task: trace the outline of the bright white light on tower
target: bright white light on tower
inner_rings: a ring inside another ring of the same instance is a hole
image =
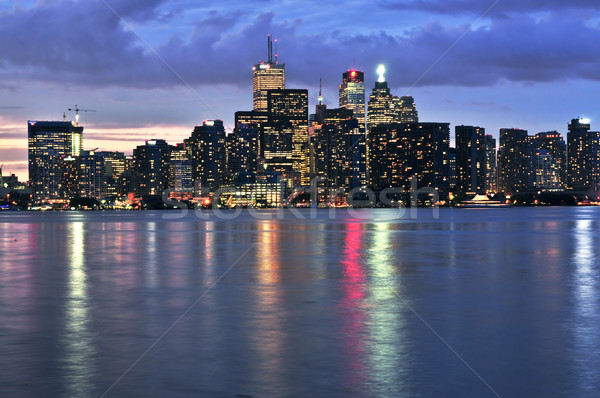
[[[376,71],[377,72],[379,76],[378,78],[378,82],[385,82],[385,78],[384,75],[386,71],[385,67],[383,64],[379,64]]]
[[[580,118],[579,121],[581,124],[590,124],[590,122],[591,122],[589,118]]]

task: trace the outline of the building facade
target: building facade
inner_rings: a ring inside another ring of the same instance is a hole
[[[105,159],[101,154],[93,151],[84,151],[82,150],[78,156],[64,156],[61,160],[61,193],[66,200],[74,198],[89,198],[100,199],[106,197],[108,192],[107,185]]]
[[[369,156],[369,168],[370,184],[376,190],[381,190],[387,188],[400,188],[407,192],[411,190],[411,179],[416,178],[417,188],[429,187],[434,188],[438,191],[440,199],[448,199],[450,178],[449,151],[450,132],[448,123],[393,123],[374,126],[368,133],[367,143]]]
[[[568,187],[576,191],[586,191],[590,189],[600,182],[600,133],[596,132],[590,131],[590,125],[587,121],[580,119],[573,119],[568,126],[567,140],[568,142],[568,164],[567,181]]]
[[[259,161],[259,127],[255,124],[237,124],[233,132],[226,137],[226,159],[227,171],[226,182],[231,185],[235,180],[237,175],[241,173],[258,173]]]
[[[73,155],[73,142],[80,142],[83,128],[68,121],[28,121],[28,152],[29,180],[34,203],[44,203],[61,199],[61,179],[60,162],[62,157]]]
[[[534,166],[533,171],[535,175],[534,189],[549,189],[553,190],[564,189],[566,186],[566,175],[567,169],[566,156],[567,152],[565,140],[561,134],[555,131],[542,132],[535,135],[532,140],[532,149]]]
[[[530,164],[530,141],[527,130],[511,128],[500,129],[500,144],[498,152],[498,170],[499,190],[508,195],[529,190],[530,184],[529,177],[531,169]]]
[[[169,163],[171,147],[165,140],[159,139],[147,140],[144,145],[137,146],[133,151],[132,168],[132,175],[134,192],[137,197],[143,197],[149,195],[162,195],[169,185],[169,179],[170,167]]]
[[[363,71],[353,70],[348,70],[342,74],[342,83],[339,87],[339,107],[352,110],[355,118],[357,119],[360,125],[364,126],[366,117],[365,110],[365,96],[364,73]]]
[[[297,173],[300,177],[301,184],[306,186],[309,182],[308,121],[308,89],[287,89],[283,90],[268,90],[268,106],[269,122],[264,130],[264,156],[265,164],[271,169],[276,171]]]
[[[277,63],[277,56],[273,57],[273,44],[270,34],[268,37],[268,56],[267,61],[263,61],[253,66],[253,109],[256,111],[267,111],[268,105],[268,100],[267,95],[269,90],[278,90],[285,89],[285,65]]]
[[[496,139],[492,135],[488,134],[484,136],[485,146],[485,192],[489,195],[498,193],[497,165],[497,158]]]
[[[192,178],[195,187],[214,192],[224,183],[225,179],[226,154],[225,141],[226,136],[223,121],[219,120],[205,120],[201,126],[196,126],[186,144],[190,149],[191,156]]]
[[[470,193],[481,194],[485,193],[486,167],[486,154],[485,129],[477,126],[455,126],[456,164],[456,175],[457,193],[461,196]]]

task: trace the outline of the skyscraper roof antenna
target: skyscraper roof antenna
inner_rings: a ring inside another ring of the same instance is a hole
[[[278,51],[277,47],[278,39],[275,39],[275,62],[277,65],[278,61]]]
[[[318,98],[319,104],[320,105],[322,105],[323,101],[322,92],[322,78],[320,78],[319,96]]]
[[[272,63],[273,61],[273,51],[271,35],[269,33],[268,36],[268,63]]]

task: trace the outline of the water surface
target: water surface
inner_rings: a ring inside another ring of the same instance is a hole
[[[488,396],[587,397],[600,392],[600,285],[599,254],[600,208],[512,208],[508,209],[441,209],[437,220],[430,210],[419,211],[417,219],[386,209],[347,212],[342,210],[262,211],[259,220],[247,211],[214,215],[172,212],[128,212],[0,213],[0,395],[10,397],[212,397],[375,397]]]

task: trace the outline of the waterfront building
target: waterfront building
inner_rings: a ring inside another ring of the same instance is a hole
[[[448,159],[449,155],[449,123],[424,123],[403,123],[381,124],[374,126],[368,133],[367,144],[370,157],[368,165],[371,185],[376,191],[390,187],[404,189],[405,192],[409,192],[411,187],[411,178],[416,178],[418,188],[429,187],[437,189],[442,200],[447,199],[449,191],[449,183],[450,171]]]
[[[485,148],[485,182],[484,180],[485,193],[489,195],[494,194],[498,192],[497,172],[497,158],[496,139],[492,135],[488,134],[484,136]]]
[[[259,127],[255,124],[237,124],[233,132],[227,135],[226,140],[226,157],[227,173],[226,180],[228,184],[231,184],[239,173],[257,173],[259,161]]]
[[[498,152],[498,169],[499,191],[509,195],[520,192],[528,191],[530,185],[530,174],[531,170],[530,151],[530,141],[527,130],[512,128],[502,128],[500,131],[500,146]]]
[[[107,195],[107,185],[105,159],[101,154],[94,151],[86,151],[82,150],[78,156],[67,155],[62,158],[60,163],[61,173],[61,194],[64,199],[68,200],[74,198],[88,198],[101,199]]]
[[[179,143],[171,149],[169,161],[169,187],[178,193],[193,192],[192,169],[191,162],[188,149],[186,148],[185,143]]]
[[[319,184],[325,188],[335,190],[340,194],[346,194],[352,189],[366,186],[366,143],[364,131],[364,127],[357,118],[353,118],[353,111],[347,108],[329,109],[324,108],[322,112],[322,123],[311,128],[311,139],[313,166],[313,175],[319,178]],[[330,196],[326,193],[322,195],[321,201],[328,200]]]
[[[534,178],[535,178],[533,187],[538,190],[558,190],[564,188],[561,179],[561,171],[558,160],[553,156],[549,150],[545,149],[538,149],[533,156]]]
[[[562,135],[556,131],[551,131],[547,132],[541,132],[535,135],[532,140],[533,148],[535,181],[534,186],[535,189],[550,189],[555,190],[560,189],[564,189],[566,185],[566,173],[567,169],[566,158],[567,151],[565,141]]]
[[[225,165],[226,156],[225,139],[226,135],[222,120],[205,120],[202,125],[195,127],[190,137],[186,142],[191,154],[192,179],[194,182],[194,186],[203,189],[207,189],[211,192],[215,192],[225,181]]]
[[[127,156],[122,152],[114,151],[95,151],[96,154],[103,157],[105,166],[107,188],[107,196],[125,196],[128,192],[127,186],[123,182],[125,176],[130,174],[130,163],[127,159]]]
[[[457,153],[455,147],[449,147],[448,155],[449,173],[449,192],[456,192],[457,180],[456,161],[456,157]]]
[[[134,192],[137,197],[143,197],[149,195],[161,195],[168,188],[169,184],[170,167],[169,163],[171,147],[165,140],[159,139],[146,140],[144,145],[137,146],[133,151],[132,170],[132,176]]]
[[[286,184],[280,173],[267,171],[256,173],[242,171],[236,174],[231,184],[222,187],[218,201],[221,206],[226,207],[240,207],[267,208],[280,207],[284,204],[287,192],[288,192]]]
[[[486,169],[486,154],[485,129],[477,126],[455,126],[455,133],[456,157],[456,176],[457,192],[461,197],[468,193],[483,194],[485,191]]]
[[[83,126],[77,126],[71,121],[28,121],[28,149],[29,181],[32,192],[34,203],[43,203],[55,201],[61,198],[61,182],[60,161],[63,156],[73,156],[79,154]]]
[[[568,142],[568,156],[567,181],[568,187],[576,191],[586,191],[593,187],[600,182],[600,132],[590,131],[590,125],[588,121],[583,119],[573,119],[568,126],[567,140]]]

